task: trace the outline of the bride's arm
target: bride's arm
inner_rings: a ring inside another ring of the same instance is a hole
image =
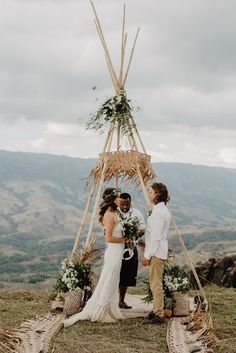
[[[115,222],[113,214],[111,212],[107,212],[104,216],[103,222],[104,224],[105,230],[105,234],[106,242],[109,243],[124,243],[125,241],[126,240],[122,237],[123,238],[114,237],[113,235],[113,231],[115,227]]]

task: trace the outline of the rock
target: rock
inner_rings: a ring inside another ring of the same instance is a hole
[[[196,267],[196,271],[203,286],[209,283],[214,283],[219,286],[226,287],[232,287],[236,288],[236,256],[229,257],[222,257],[217,259],[213,258],[210,259],[206,262]],[[190,281],[193,287],[197,288],[196,281],[191,271],[190,276]]]

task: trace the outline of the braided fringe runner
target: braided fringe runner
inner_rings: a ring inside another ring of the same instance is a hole
[[[50,350],[51,346],[51,342],[54,336],[56,335],[63,325],[64,315],[53,315],[49,313],[39,317],[34,320],[29,320],[22,323],[18,329],[10,330],[1,332],[1,336],[4,337],[4,342],[0,342],[0,352],[9,353],[46,353]]]
[[[212,322],[211,317],[209,313],[203,313],[196,310],[187,317],[177,317],[171,318],[168,324],[167,331],[167,342],[169,353],[192,353],[196,352],[203,353],[214,353],[214,351],[209,347],[216,342],[216,338],[212,332]]]

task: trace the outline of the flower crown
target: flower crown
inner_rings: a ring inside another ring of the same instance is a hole
[[[111,193],[110,193],[104,197],[104,200],[108,200],[110,197],[114,196],[118,197],[121,192],[121,189],[119,188],[114,188]]]

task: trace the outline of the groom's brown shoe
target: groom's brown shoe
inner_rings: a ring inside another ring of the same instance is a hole
[[[157,315],[156,315],[154,312],[152,316],[148,321],[148,323],[151,324],[164,324],[166,321],[164,317],[161,317]]]

